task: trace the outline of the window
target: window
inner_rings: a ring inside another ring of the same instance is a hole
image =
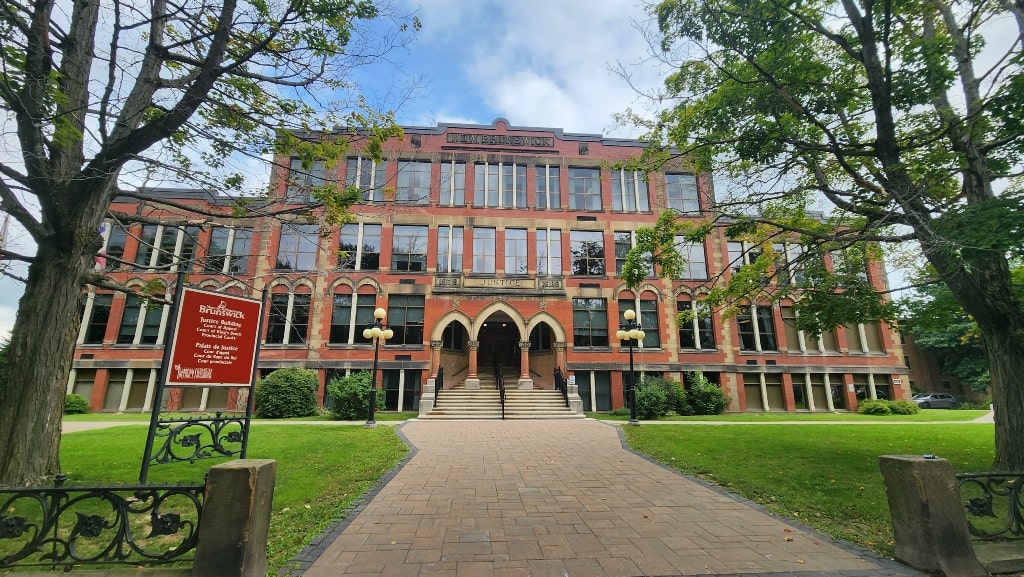
[[[538,209],[560,209],[560,195],[559,172],[558,167],[546,166],[535,166],[536,180],[536,205]]]
[[[727,243],[730,270],[734,273],[738,272],[743,266],[755,263],[762,253],[758,247],[749,243],[732,241]]]
[[[620,169],[612,171],[612,207],[614,211],[623,212],[650,212],[648,186],[644,173]]]
[[[577,210],[598,211],[602,210],[600,175],[600,168],[568,168],[569,184],[569,210]]]
[[[607,307],[606,300],[598,298],[573,298],[573,344],[577,347],[609,347]]]
[[[570,232],[570,250],[572,261],[572,270],[571,274],[579,276],[603,276],[605,272],[603,233],[599,231],[575,231]]]
[[[144,299],[136,295],[127,295],[126,302],[117,339],[117,344],[156,344],[158,339],[163,306],[158,305],[150,306],[148,299]]]
[[[325,163],[321,160],[306,162],[299,158],[292,158],[289,167],[289,175],[286,194],[286,201],[294,203],[301,203],[310,202],[313,189],[324,185],[326,173]]]
[[[785,337],[786,337],[786,348],[790,351],[801,351],[800,340],[800,332],[797,326],[797,319],[793,307],[789,306],[782,306],[780,309]]]
[[[436,268],[438,273],[461,273],[463,269],[464,231],[463,227],[439,226],[438,231],[437,263]]]
[[[691,349],[695,350],[715,348],[714,333],[712,319],[707,308],[697,304],[695,310],[693,301],[687,300],[677,301],[678,312],[694,311],[694,318],[682,321],[679,326],[679,349]]]
[[[628,231],[617,231],[614,233],[615,243],[616,269],[616,274],[622,275],[627,256],[631,250],[635,245],[635,233]],[[646,258],[647,270],[646,276],[650,277],[654,277],[654,268],[652,258]]]
[[[423,345],[424,307],[425,297],[421,295],[394,295],[389,298],[387,320],[390,324],[390,328],[394,331],[394,337],[386,343],[405,345]]]
[[[338,268],[345,270],[379,270],[382,224],[347,223],[340,228],[339,245]]]
[[[268,328],[265,342],[269,344],[306,344],[307,337],[311,297],[310,294],[281,293],[271,295]]]
[[[428,204],[430,200],[430,191],[431,161],[398,161],[398,167],[396,189],[396,202],[408,204]]]
[[[370,325],[374,321],[373,313],[375,306],[375,294],[347,294],[335,293],[333,297],[333,302],[329,342],[333,344],[350,344],[369,343],[370,339],[363,338],[362,329]]]
[[[660,341],[657,304],[657,300],[641,299],[639,302],[639,311],[636,320],[645,334],[640,346],[647,348],[657,348],[661,346]],[[631,309],[636,309],[636,301],[632,300],[620,300],[618,304],[619,312],[619,326],[627,324],[624,315],[625,311]]]
[[[680,256],[685,262],[680,271],[679,279],[688,279],[703,280],[708,278],[706,256],[705,249],[703,243],[696,243],[687,241],[681,236],[675,236],[675,247]]]
[[[143,225],[135,260],[135,264],[144,268],[159,268],[173,272],[177,272],[177,266],[179,262],[185,264],[186,269],[190,268],[191,262],[195,256],[196,239],[199,233],[199,227],[165,227],[161,225]]]
[[[491,274],[495,273],[496,267],[496,233],[494,228],[473,228],[473,272],[478,273]]]
[[[422,272],[426,270],[427,247],[428,230],[426,226],[395,225],[393,229],[392,262],[391,269],[397,271]]]
[[[527,236],[527,229],[505,229],[505,259],[504,272],[508,275],[524,275],[528,273]]]
[[[537,275],[562,275],[561,242],[560,230],[556,229],[538,229],[536,233],[537,235]]]
[[[773,351],[777,350],[775,327],[771,307],[761,307],[753,306],[749,309],[736,316],[739,332],[741,351]]]
[[[211,232],[210,242],[204,266],[204,270],[209,273],[234,275],[248,273],[249,269],[250,255],[252,236],[252,230],[223,227],[215,227]]]
[[[386,161],[377,162],[371,159],[364,159],[360,157],[347,159],[345,183],[347,187],[356,186],[362,193],[362,199],[368,202],[384,200],[383,190],[386,182]]]
[[[453,161],[441,163],[440,190],[440,206],[465,206],[465,177],[466,164],[462,162],[456,162]]]
[[[474,205],[479,206],[509,208],[526,208],[526,165],[499,163],[495,164],[487,163],[476,163],[475,168],[474,197]]]
[[[109,222],[110,230],[110,234],[107,243],[105,254],[113,259],[123,259],[128,235],[127,230],[117,223]],[[122,265],[118,262],[109,259],[106,266],[112,270],[120,270]]]
[[[88,316],[85,322],[86,326],[83,337],[82,344],[102,344],[110,314],[111,307],[113,298],[111,294],[97,294],[92,297],[90,308],[88,296],[86,297],[85,308],[85,312]]]
[[[690,174],[665,173],[666,185],[666,207],[684,213],[694,213],[700,211],[700,206],[697,188],[696,176]]]
[[[803,264],[798,261],[803,252],[801,245],[777,243],[772,245],[772,249],[775,254],[775,260],[776,276],[778,283],[783,285],[796,284],[803,284],[806,280],[803,270]]]
[[[315,270],[319,239],[319,225],[282,225],[281,236],[275,268],[279,270],[306,271]]]

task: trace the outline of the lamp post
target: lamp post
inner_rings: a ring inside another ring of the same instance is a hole
[[[623,314],[626,323],[620,324],[619,329],[616,333],[616,337],[622,341],[627,341],[629,349],[629,365],[630,385],[627,391],[627,396],[630,406],[630,417],[629,424],[634,425],[639,425],[636,409],[635,398],[635,377],[633,359],[633,352],[634,344],[638,344],[644,339],[645,334],[636,320],[636,313],[631,309],[627,309]]]
[[[376,426],[375,417],[376,395],[376,379],[378,363],[378,358],[380,342],[392,338],[394,334],[388,323],[384,322],[386,311],[382,308],[376,308],[373,314],[374,320],[362,333],[364,338],[372,340],[374,347],[374,353],[373,366],[371,374],[371,387],[369,397],[368,418],[365,427],[372,427]]]

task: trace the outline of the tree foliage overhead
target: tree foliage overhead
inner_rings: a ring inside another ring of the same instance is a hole
[[[656,166],[674,156],[685,156],[696,170],[714,173],[719,184],[712,228],[759,248],[750,275],[737,274],[721,291],[724,304],[748,298],[799,297],[795,306],[801,328],[826,328],[864,310],[891,316],[893,310],[871,283],[858,283],[836,264],[835,254],[863,254],[912,241],[954,297],[976,321],[987,351],[996,408],[996,466],[1024,469],[1024,310],[1013,289],[1007,260],[1024,246],[1024,193],[1019,181],[1024,144],[1023,5],[1011,0],[913,0],[898,3],[861,0],[790,2],[783,0],[665,0],[652,7],[658,25],[661,57],[675,64],[659,96],[660,110],[653,118],[627,115],[646,128],[653,143],[645,159]],[[806,293],[789,293],[759,281],[777,271],[767,245],[783,241],[801,244]],[[653,244],[636,249],[657,253],[671,248]]]
[[[210,191],[210,195],[236,195],[234,210],[198,212],[186,222],[194,226],[224,215],[236,218],[296,214],[296,208],[268,201],[267,190],[245,190],[245,174],[278,152],[299,159],[295,172],[313,171],[314,160],[333,166],[355,138],[366,156],[379,155],[381,141],[400,133],[389,110],[380,110],[360,93],[353,74],[361,65],[385,60],[390,51],[404,47],[420,24],[416,16],[402,16],[383,4],[365,0],[202,1],[196,0],[155,0],[151,2],[65,0],[28,0],[0,3],[0,119],[5,147],[0,163],[0,209],[11,215],[30,237],[35,251],[3,249],[2,257],[28,262],[25,290],[12,334],[9,362],[11,385],[0,396],[0,484],[28,484],[58,472],[59,414],[79,323],[78,297],[86,283],[116,288],[116,283],[92,270],[93,259],[102,246],[99,225],[108,216],[125,223],[182,225],[152,217],[153,210],[189,208],[147,193],[148,188],[168,181]],[[326,182],[310,191],[316,205],[303,207],[298,217],[338,223],[356,197],[335,183]],[[137,214],[112,214],[107,210],[115,194],[129,194],[141,202]]]

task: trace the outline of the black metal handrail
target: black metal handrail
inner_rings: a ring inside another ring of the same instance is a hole
[[[434,396],[433,403],[435,408],[437,406],[438,398],[439,391],[443,388],[444,372],[443,365],[438,370],[435,380]]]
[[[505,404],[506,396],[502,370],[500,362],[496,359],[494,365],[494,371],[496,383],[498,388],[501,407],[502,420],[505,420]]]
[[[156,565],[194,560],[205,485],[148,485],[105,487],[62,486],[59,480],[55,487],[9,488],[0,486],[0,542],[7,554],[0,556],[0,569],[19,567],[45,567],[67,571],[78,565]]]
[[[554,385],[555,389],[561,391],[566,407],[569,407],[568,392],[568,384],[567,380],[559,367],[555,367],[554,372]]]
[[[957,474],[958,489],[967,517],[969,531],[974,536],[985,539],[1016,537],[1024,537],[1024,500],[1024,473],[985,472]]]

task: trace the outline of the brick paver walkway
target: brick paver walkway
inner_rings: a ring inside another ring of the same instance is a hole
[[[306,553],[304,577],[437,575],[456,577],[582,577],[741,574],[831,575],[841,577],[924,576],[916,571],[814,533],[773,516],[753,504],[683,476],[624,449],[617,426],[595,421],[410,421],[399,428],[416,452],[359,511]]]

